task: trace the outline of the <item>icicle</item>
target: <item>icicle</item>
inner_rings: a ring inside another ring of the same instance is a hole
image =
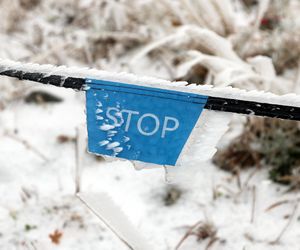
[[[76,156],[75,154],[76,159],[75,178],[75,193],[76,193],[80,192],[81,186],[81,178],[83,167],[83,161],[84,155],[86,151],[86,129],[85,125],[80,125],[82,126],[78,126],[76,130],[77,134],[76,139],[76,151],[75,149]]]
[[[178,167],[171,166],[173,167],[166,166],[163,166],[164,170],[164,178],[166,183],[169,184],[170,184],[174,182],[174,175],[172,173],[172,167],[173,169]]]

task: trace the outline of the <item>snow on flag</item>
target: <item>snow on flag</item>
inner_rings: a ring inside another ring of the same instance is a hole
[[[88,144],[89,152],[97,154],[162,165],[175,165],[190,135],[198,120],[207,101],[207,96],[170,90],[141,86],[109,81],[88,79],[86,82],[89,87],[86,93],[88,136]]]

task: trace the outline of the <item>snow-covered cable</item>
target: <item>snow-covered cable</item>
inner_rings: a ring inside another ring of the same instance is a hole
[[[0,60],[0,75],[4,75],[24,80],[29,80],[52,85],[80,90],[85,90],[86,85],[85,83],[86,79],[96,79],[152,87],[158,87],[162,89],[170,89],[187,93],[194,93],[209,96],[205,109],[245,114],[249,114],[295,120],[300,120],[300,96],[295,94],[290,94],[279,96],[274,94],[261,91],[247,91],[230,87],[223,87],[215,88],[210,85],[200,85],[192,84],[190,85],[186,82],[173,82],[150,77],[146,77],[125,73],[117,73],[85,68],[72,67],[34,64],[29,63],[25,64],[8,60]]]

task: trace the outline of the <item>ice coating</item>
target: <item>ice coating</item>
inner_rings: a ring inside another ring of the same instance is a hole
[[[216,146],[221,137],[225,134],[229,127],[230,122],[232,117],[232,113],[227,113],[212,111],[204,110],[199,119],[185,147],[181,153],[181,155],[178,161],[178,165],[188,165],[192,159],[197,162],[201,162],[209,160],[216,152],[217,150]]]

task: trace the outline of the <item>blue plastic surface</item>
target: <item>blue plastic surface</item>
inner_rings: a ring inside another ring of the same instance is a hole
[[[176,165],[177,160],[195,125],[207,101],[207,96],[148,87],[99,80],[87,79],[86,82],[89,87],[86,93],[87,116],[88,132],[88,144],[89,152],[97,154],[117,157],[132,160],[163,165]]]

